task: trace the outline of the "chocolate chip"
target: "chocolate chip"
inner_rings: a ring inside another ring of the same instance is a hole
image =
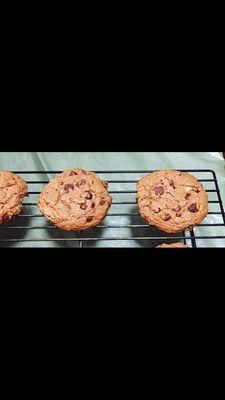
[[[105,204],[105,200],[101,200],[100,203],[100,205],[104,205]]]
[[[69,175],[70,176],[78,175],[75,171],[71,171]]]
[[[196,193],[200,193],[200,189],[198,188],[196,188],[195,191]]]
[[[161,186],[159,186],[155,188],[155,194],[158,195],[162,195],[164,192],[164,188]]]
[[[89,222],[90,222],[94,219],[93,218],[92,216],[88,217],[87,217],[86,221]]]
[[[2,222],[6,222],[10,220],[10,218],[8,214],[4,214],[2,218]]]
[[[175,185],[173,180],[170,180],[170,186],[174,187],[172,188],[175,189]]]
[[[164,221],[169,221],[171,218],[170,214],[167,214],[163,217]]]
[[[176,217],[181,217],[181,213],[179,212],[177,212],[176,215]]]
[[[76,185],[79,189],[83,184],[87,183],[86,182],[83,178],[82,180],[77,182]]]
[[[180,172],[179,175],[179,176],[183,176],[184,174]]]
[[[95,203],[92,203],[91,208],[94,208],[95,207]]]
[[[198,211],[198,209],[196,203],[192,203],[194,204],[191,204],[188,208],[189,211],[194,213]]]
[[[176,207],[172,209],[177,212],[181,210],[181,207],[179,205]]]
[[[159,213],[161,210],[161,208],[157,207],[153,207],[152,209],[155,213]]]
[[[74,185],[70,184],[66,184],[65,186],[64,184],[64,189],[67,193],[74,190]]]
[[[88,200],[89,200],[93,198],[93,194],[91,192],[87,192],[86,196],[84,197]]]
[[[80,206],[80,207],[82,210],[86,210],[87,208],[87,204],[86,203],[82,203]]]
[[[186,193],[185,198],[187,201],[191,196],[191,194],[190,193]]]

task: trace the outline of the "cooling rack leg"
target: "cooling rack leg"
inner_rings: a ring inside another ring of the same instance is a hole
[[[185,232],[182,233],[184,240],[186,246],[187,243],[187,239],[185,235]]]
[[[193,230],[191,230],[190,233],[192,245],[193,249],[194,248],[198,247],[196,245],[196,241],[195,236]]]
[[[81,239],[79,243],[79,247],[82,248],[83,246],[83,239],[82,241],[83,235],[83,231],[81,231]]]

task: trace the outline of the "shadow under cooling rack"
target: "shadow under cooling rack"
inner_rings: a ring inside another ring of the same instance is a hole
[[[209,213],[203,222],[197,227],[179,234],[168,235],[149,225],[140,217],[135,199],[136,193],[136,184],[141,177],[153,171],[149,170],[137,170],[95,171],[101,178],[107,180],[109,184],[109,191],[113,196],[113,202],[110,210],[102,224],[83,232],[68,232],[59,230],[52,225],[41,215],[37,206],[38,195],[51,178],[63,171],[14,171],[27,181],[29,189],[29,197],[23,204],[22,213],[16,217],[9,224],[0,226],[0,247],[155,247],[162,243],[171,243],[179,241],[184,243],[191,247],[225,247],[225,217],[218,184],[215,172],[211,170],[196,170],[180,170],[182,171],[192,173],[204,186],[209,196]]]

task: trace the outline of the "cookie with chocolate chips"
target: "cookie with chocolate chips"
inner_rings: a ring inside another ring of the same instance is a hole
[[[20,213],[22,206],[22,202],[23,198],[27,195],[27,184],[22,178],[15,174],[11,172],[7,171],[0,171],[0,224],[6,223],[12,219],[16,215]]]
[[[165,170],[152,173],[140,179],[137,185],[137,199],[141,216],[150,224],[167,233],[173,233],[180,232],[198,225],[206,216],[208,212],[208,196],[202,184],[194,177],[187,173],[170,170]]]
[[[49,182],[40,195],[38,201],[39,208],[42,214],[57,227],[64,230],[85,230],[99,224],[105,217],[112,203],[112,199],[107,190],[107,182],[100,180],[96,174],[82,169],[75,169],[65,171]]]

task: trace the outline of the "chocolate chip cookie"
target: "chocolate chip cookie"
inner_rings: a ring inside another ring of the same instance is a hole
[[[141,216],[150,224],[167,233],[173,233],[180,232],[198,225],[206,216],[208,212],[208,196],[202,184],[194,177],[187,173],[170,170],[165,170],[152,173],[140,179],[137,185],[137,199],[139,206]]]
[[[171,244],[163,244],[156,247],[158,248],[188,248],[188,246],[183,244],[184,243],[175,243]]]
[[[7,171],[0,171],[0,224],[5,223],[12,219],[16,215],[20,213],[22,206],[22,199],[26,196],[27,192],[27,184],[22,178],[15,174],[11,172]]]
[[[43,215],[57,227],[64,230],[85,230],[99,224],[105,217],[112,203],[112,199],[107,190],[107,182],[100,180],[96,174],[82,169],[75,169],[65,171],[50,181],[39,196],[38,204],[39,208]]]

